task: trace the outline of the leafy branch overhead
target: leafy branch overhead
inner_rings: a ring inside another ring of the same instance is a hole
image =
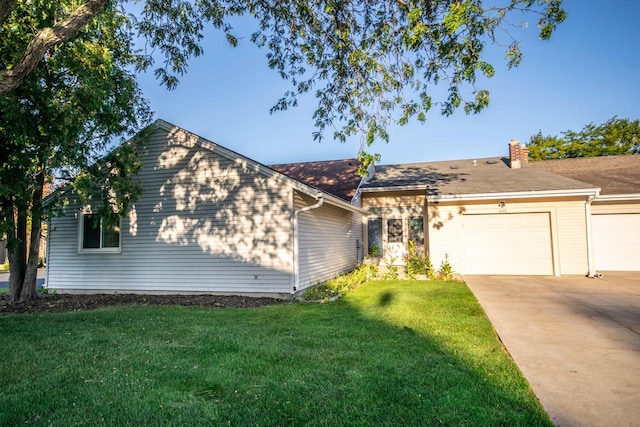
[[[248,10],[260,21],[260,30],[251,37],[257,44],[268,48],[269,65],[292,83],[292,89],[281,98],[273,110],[285,109],[296,105],[298,95],[312,91],[319,101],[314,115],[316,127],[315,138],[321,139],[326,130],[334,130],[333,137],[341,142],[352,135],[361,135],[366,146],[377,140],[388,141],[387,126],[393,122],[403,125],[413,117],[425,122],[427,112],[437,105],[443,115],[451,115],[459,106],[467,113],[477,113],[489,104],[489,92],[477,86],[479,76],[492,77],[495,68],[484,59],[484,47],[488,43],[504,46],[508,66],[518,66],[522,56],[518,42],[511,34],[514,26],[510,20],[528,13],[536,16],[541,38],[548,39],[557,25],[566,18],[560,1],[509,1],[501,7],[495,2],[486,8],[480,0],[452,1],[427,1],[407,2],[399,0],[393,2],[363,2],[341,1],[312,2],[302,1],[289,2],[274,6],[269,1],[256,1]],[[443,99],[434,98],[433,87],[437,84],[445,85],[449,90]]]
[[[330,130],[334,139],[342,141],[353,135],[360,135],[367,146],[377,140],[388,141],[387,126],[391,123],[406,124],[412,117],[425,122],[427,112],[437,105],[442,114],[449,115],[461,107],[467,113],[477,113],[489,104],[489,92],[476,84],[479,76],[492,77],[495,68],[485,60],[484,49],[488,43],[504,47],[508,67],[517,66],[522,58],[520,46],[512,32],[527,15],[536,21],[541,39],[547,39],[566,16],[559,0],[496,0],[487,5],[479,0],[433,0],[376,2],[351,0],[331,0],[275,2],[268,0],[189,0],[155,1],[143,1],[137,15],[128,15],[130,25],[146,42],[147,51],[136,66],[139,70],[153,68],[156,76],[168,88],[176,87],[180,76],[186,72],[189,58],[203,54],[201,42],[206,23],[225,33],[231,45],[239,41],[228,21],[235,15],[252,15],[260,26],[250,39],[266,48],[269,65],[293,85],[274,106],[271,111],[282,110],[297,105],[298,95],[313,92],[318,102],[314,115],[316,128],[314,139],[320,139]],[[49,25],[32,29],[31,39],[21,54],[0,65],[0,94],[12,90],[48,51],[65,42],[94,16],[109,5],[126,7],[127,0],[88,0],[84,2],[57,0],[57,12],[51,17]],[[17,0],[1,0],[0,19],[12,23],[3,29],[20,27],[20,17],[15,12]],[[443,99],[434,99],[433,87],[441,83],[449,89]],[[153,53],[159,53],[163,60],[157,65]]]

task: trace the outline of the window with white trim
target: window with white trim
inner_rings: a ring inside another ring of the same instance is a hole
[[[80,235],[80,251],[120,251],[120,224],[112,225],[103,224],[102,218],[95,214],[81,214]]]

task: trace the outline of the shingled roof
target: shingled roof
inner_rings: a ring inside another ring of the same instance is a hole
[[[359,164],[357,159],[344,159],[342,160],[321,161],[270,165],[269,167],[281,173],[315,188],[326,192],[347,201],[351,200],[362,178],[356,174]]]
[[[506,158],[485,158],[460,160],[376,166],[374,178],[362,186],[362,192],[414,189],[418,190],[426,189],[430,196],[455,196],[533,192],[576,191],[593,191],[595,186],[524,164],[521,169],[511,169]]]
[[[550,172],[590,184],[601,189],[600,195],[609,195],[640,194],[640,155],[620,155],[614,156],[562,159],[531,162],[530,167]]]

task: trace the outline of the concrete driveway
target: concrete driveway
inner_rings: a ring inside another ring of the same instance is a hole
[[[527,276],[464,276],[465,281],[484,309],[503,343],[527,379],[554,423],[559,426],[640,426],[640,273],[605,273],[603,278]]]

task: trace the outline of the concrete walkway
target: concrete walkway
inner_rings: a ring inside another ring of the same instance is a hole
[[[554,423],[559,426],[640,426],[640,273],[605,273],[604,278],[596,279],[578,277],[464,276],[465,281],[484,309],[503,343],[527,379]]]

